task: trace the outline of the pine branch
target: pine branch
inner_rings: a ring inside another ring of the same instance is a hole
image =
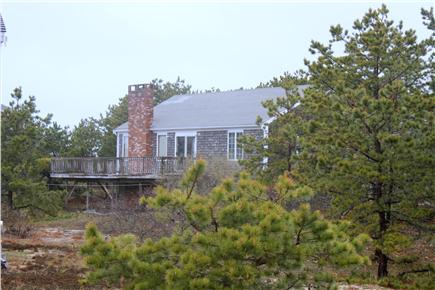
[[[432,233],[435,233],[435,228],[433,227],[427,226],[416,221],[402,213],[394,210],[391,210],[391,214],[393,214],[395,218],[399,221],[404,222],[421,230]]]
[[[217,221],[215,217],[213,212],[213,208],[211,206],[210,209],[211,222],[214,227],[215,232],[219,232],[218,231],[219,226]]]
[[[428,267],[429,268],[425,268],[413,270],[405,271],[398,274],[399,277],[403,277],[408,274],[419,273],[431,272],[432,270]]]
[[[18,206],[14,206],[14,209],[18,210],[21,209],[30,208],[34,208],[39,210],[48,215],[52,217],[55,217],[56,215],[47,210],[40,207],[36,205],[31,204],[27,204],[27,205]]]

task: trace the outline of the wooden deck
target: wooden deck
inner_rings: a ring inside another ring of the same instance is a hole
[[[99,157],[79,158],[72,158],[56,157],[51,159],[51,171],[50,176],[54,178],[79,179],[158,179],[170,175],[179,175],[183,173],[190,161],[184,158],[168,157],[136,157],[114,158]]]

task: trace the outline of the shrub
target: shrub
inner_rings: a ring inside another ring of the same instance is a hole
[[[179,233],[156,241],[148,240],[139,245],[133,235],[125,235],[105,241],[94,225],[88,225],[86,232],[86,242],[81,250],[89,270],[85,281],[90,284],[103,281],[109,285],[130,289],[275,289],[303,287],[309,284],[324,287],[333,287],[334,283],[331,270],[338,267],[368,263],[369,259],[360,254],[368,238],[364,234],[352,239],[346,233],[349,225],[345,223],[333,223],[327,220],[317,211],[312,211],[308,204],[304,203],[297,209],[289,211],[282,206],[287,200],[305,197],[311,195],[311,188],[298,186],[288,176],[282,176],[275,186],[276,196],[274,200],[269,199],[265,186],[242,173],[237,180],[226,179],[208,194],[200,194],[195,189],[200,176],[206,171],[204,161],[198,160],[186,173],[181,182],[180,188],[169,190],[162,187],[157,187],[155,196],[141,199],[142,203],[158,210],[169,210],[183,217]]]

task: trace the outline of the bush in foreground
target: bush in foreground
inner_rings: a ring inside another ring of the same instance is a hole
[[[333,268],[368,263],[368,259],[360,254],[368,238],[362,235],[352,239],[346,234],[347,224],[342,223],[338,224],[325,220],[319,212],[311,210],[306,203],[301,203],[297,210],[287,211],[282,205],[292,199],[305,200],[311,195],[311,189],[307,187],[300,187],[285,175],[281,176],[273,189],[274,193],[271,199],[266,187],[242,173],[237,181],[225,180],[208,195],[201,195],[195,191],[195,185],[205,169],[205,162],[200,160],[190,168],[182,180],[180,188],[169,190],[159,186],[155,197],[143,198],[141,202],[160,210],[168,210],[181,218],[179,229],[173,236],[155,241],[147,240],[142,244],[138,244],[134,235],[125,235],[105,241],[94,225],[88,225],[86,232],[86,242],[81,250],[89,270],[85,282],[92,284],[97,282],[129,289],[283,289],[304,287],[309,284],[325,288],[334,288],[332,272]]]

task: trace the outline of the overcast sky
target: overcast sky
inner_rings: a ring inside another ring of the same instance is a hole
[[[2,105],[10,102],[10,93],[16,86],[21,86],[25,96],[34,95],[42,114],[53,113],[55,122],[73,127],[82,118],[99,115],[126,93],[128,84],[145,83],[154,78],[174,81],[179,75],[196,89],[218,88],[222,90],[253,87],[285,72],[304,68],[303,59],[311,57],[308,51],[310,40],[329,41],[329,25],[340,23],[346,28],[351,28],[353,20],[362,16],[369,7],[380,7],[379,1],[347,4],[339,2],[324,4],[318,2],[306,3],[226,3],[222,4],[212,3],[201,4],[193,3],[174,4],[138,3],[105,3],[82,4],[66,3],[61,4],[45,3],[33,4],[28,1],[16,3],[4,1],[0,7],[7,29],[8,45],[1,50]],[[429,1],[401,3],[390,2],[388,6],[393,20],[403,20],[406,28],[415,28],[420,36],[428,35],[419,15],[421,7],[429,8],[433,2]]]

